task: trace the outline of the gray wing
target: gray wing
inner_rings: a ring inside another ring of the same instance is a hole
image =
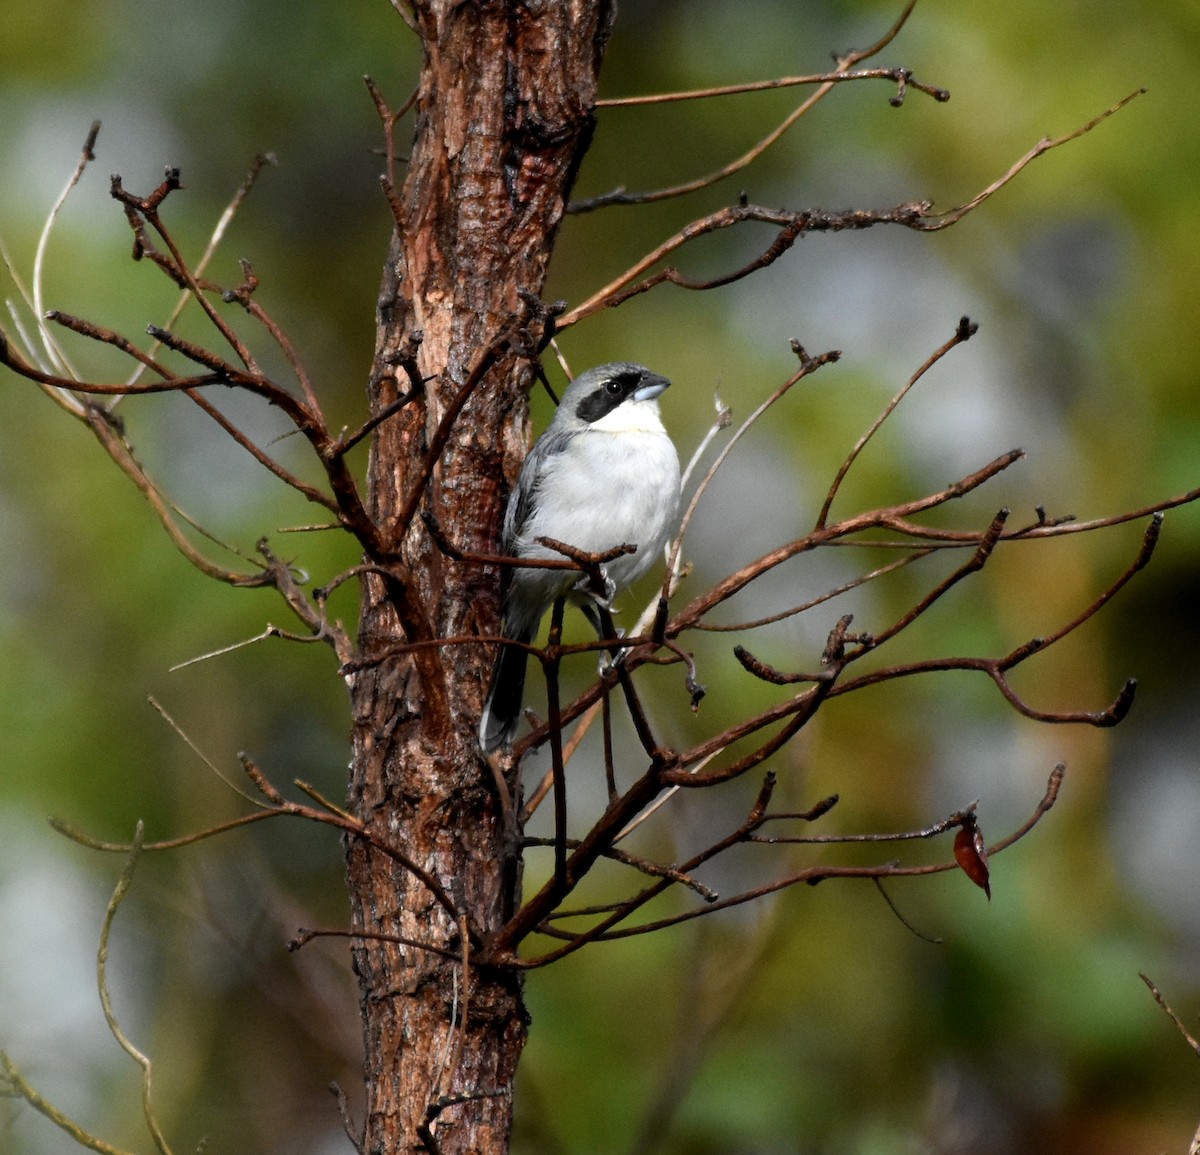
[[[550,428],[538,439],[525,459],[519,474],[516,486],[510,495],[506,509],[502,532],[502,544],[505,552],[512,554],[515,543],[528,520],[536,510],[543,476],[542,466],[550,458],[563,451],[573,435],[565,431]]]

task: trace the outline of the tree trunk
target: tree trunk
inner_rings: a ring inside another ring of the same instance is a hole
[[[366,1048],[365,1152],[506,1152],[512,1125],[512,1081],[528,1027],[518,973],[462,965],[463,945],[452,907],[464,913],[479,946],[512,912],[519,898],[519,856],[493,775],[477,749],[475,734],[492,648],[472,643],[395,652],[398,646],[498,630],[497,570],[452,560],[437,549],[419,516],[405,527],[403,513],[415,491],[458,546],[494,551],[507,486],[525,451],[530,367],[520,347],[498,342],[528,314],[522,293],[539,294],[571,182],[590,138],[597,75],[614,12],[611,0],[514,0],[470,3],[424,0],[414,5],[424,48],[411,159],[394,207],[398,217],[381,289],[370,405],[377,414],[411,387],[401,362],[414,351],[425,392],[377,427],[369,468],[370,505],[383,542],[364,577],[360,638],[365,667],[350,676],[354,732],[349,806],[396,854],[353,841],[347,851],[353,925],[366,936],[354,944]],[[489,349],[495,361],[458,415],[426,485],[421,468],[445,414]],[[446,954],[402,944],[395,938],[429,943]]]

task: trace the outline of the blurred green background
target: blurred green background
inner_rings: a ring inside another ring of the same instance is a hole
[[[597,947],[528,979],[532,1032],[519,1079],[516,1149],[524,1152],[1153,1153],[1184,1150],[1200,1116],[1197,1063],[1136,976],[1146,970],[1192,1025],[1200,1002],[1200,723],[1198,713],[1200,510],[1170,512],[1154,564],[1084,631],[1016,673],[1017,688],[1041,709],[1100,709],[1131,674],[1141,683],[1133,714],[1115,731],[1043,726],[1016,716],[981,676],[938,675],[839,699],[776,762],[783,806],[842,794],[821,832],[920,827],[977,798],[989,839],[1024,821],[1058,760],[1070,767],[1060,803],[1031,836],[994,860],[991,904],[958,873],[894,883],[888,894],[929,943],[904,927],[871,885],[831,881],[648,938]],[[880,60],[952,91],[944,106],[913,92],[898,110],[884,81],[841,86],[745,173],[686,199],[571,218],[562,230],[548,293],[577,303],[687,221],[737,198],[786,207],[879,207],[926,196],[945,209],[971,198],[1042,137],[1071,131],[1140,85],[1150,92],[1092,134],[1044,157],[975,214],[933,237],[888,230],[807,238],[759,277],[707,295],[663,287],[563,335],[574,368],[618,357],[644,360],[676,381],[662,408],[685,454],[711,422],[714,390],[743,417],[793,370],[789,339],[845,356],[799,387],[733,456],[689,536],[690,592],[810,525],[839,462],[880,407],[967,313],[982,330],[921,382],[850,475],[837,511],[918,496],[1021,444],[1028,458],[940,520],[983,527],[1000,505],[1096,518],[1199,485],[1200,15],[1191,0],[966,5],[925,0]],[[190,570],[89,436],[25,382],[6,374],[0,388],[0,1044],[45,1093],[100,1136],[144,1151],[137,1072],[106,1033],[94,990],[94,946],[120,859],[74,847],[46,827],[48,813],[118,842],[143,818],[151,839],[198,829],[246,809],[146,702],[150,694],[228,775],[245,749],[281,784],[299,777],[340,798],[348,754],[346,701],[329,652],[270,640],[171,673],[173,665],[291,622],[270,594],[219,587]],[[262,280],[259,298],[297,340],[335,425],[362,420],[379,269],[391,221],[378,189],[380,134],[361,74],[401,102],[419,63],[414,39],[385,0],[320,4],[50,0],[0,10],[0,234],[27,277],[40,227],[94,118],[104,121],[95,162],[67,205],[47,253],[45,304],[135,334],[167,318],[176,296],[156,270],[131,264],[125,219],[106,193],[111,171],[140,193],[178,164],[187,190],[169,201],[168,221],[194,257],[256,151],[277,155],[232,226],[210,274],[232,284],[246,256]],[[326,1085],[337,1079],[359,1109],[357,998],[342,945],[283,950],[297,926],[345,924],[339,844],[327,831],[271,823],[144,862],[115,929],[109,968],[117,1014],[154,1060],[158,1113],[177,1151],[328,1153],[349,1150]],[[833,51],[874,42],[900,11],[879,0],[626,0],[604,67],[603,94],[625,95],[820,71]],[[132,398],[121,409],[142,459],[172,497],[216,534],[248,551],[263,532],[321,584],[355,561],[334,535],[277,533],[318,519],[182,399]],[[896,644],[894,657],[998,653],[1071,620],[1135,555],[1142,526],[1007,549]],[[714,170],[764,136],[801,97],[793,90],[658,108],[605,110],[576,193],[652,188]],[[841,612],[878,631],[954,563],[934,557],[872,587],[742,641],[786,668],[810,667]],[[727,634],[694,638],[709,696],[697,719],[688,716],[676,671],[659,672],[653,717],[667,739],[683,743],[774,697],[731,661]],[[738,824],[759,780],[672,803],[640,836],[641,849],[678,860]],[[748,619],[814,595],[882,556],[842,550],[800,559],[730,607],[724,620]],[[725,895],[842,851],[751,847],[703,876]],[[771,233],[748,225],[679,254],[684,273],[709,276],[750,259]],[[50,1155],[71,1145],[28,1108],[0,1101],[0,1151]],[[584,756],[572,779],[579,823],[602,799],[598,760]],[[233,397],[229,410],[262,440],[283,429],[273,415]],[[107,351],[70,343],[73,358],[101,376],[126,371]],[[948,858],[945,841],[878,851],[914,862]],[[611,896],[626,879],[614,871],[588,891]],[[332,609],[352,619],[349,589]]]

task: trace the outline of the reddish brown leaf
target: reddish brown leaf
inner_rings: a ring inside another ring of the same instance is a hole
[[[982,889],[990,900],[990,878],[987,853],[982,833],[973,815],[969,815],[960,827],[954,840],[954,856],[958,864],[967,876]]]

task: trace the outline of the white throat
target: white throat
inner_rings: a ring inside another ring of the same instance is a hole
[[[630,399],[617,406],[603,417],[593,422],[588,426],[588,430],[616,433],[640,432],[666,435],[660,417],[657,398],[639,401]]]

